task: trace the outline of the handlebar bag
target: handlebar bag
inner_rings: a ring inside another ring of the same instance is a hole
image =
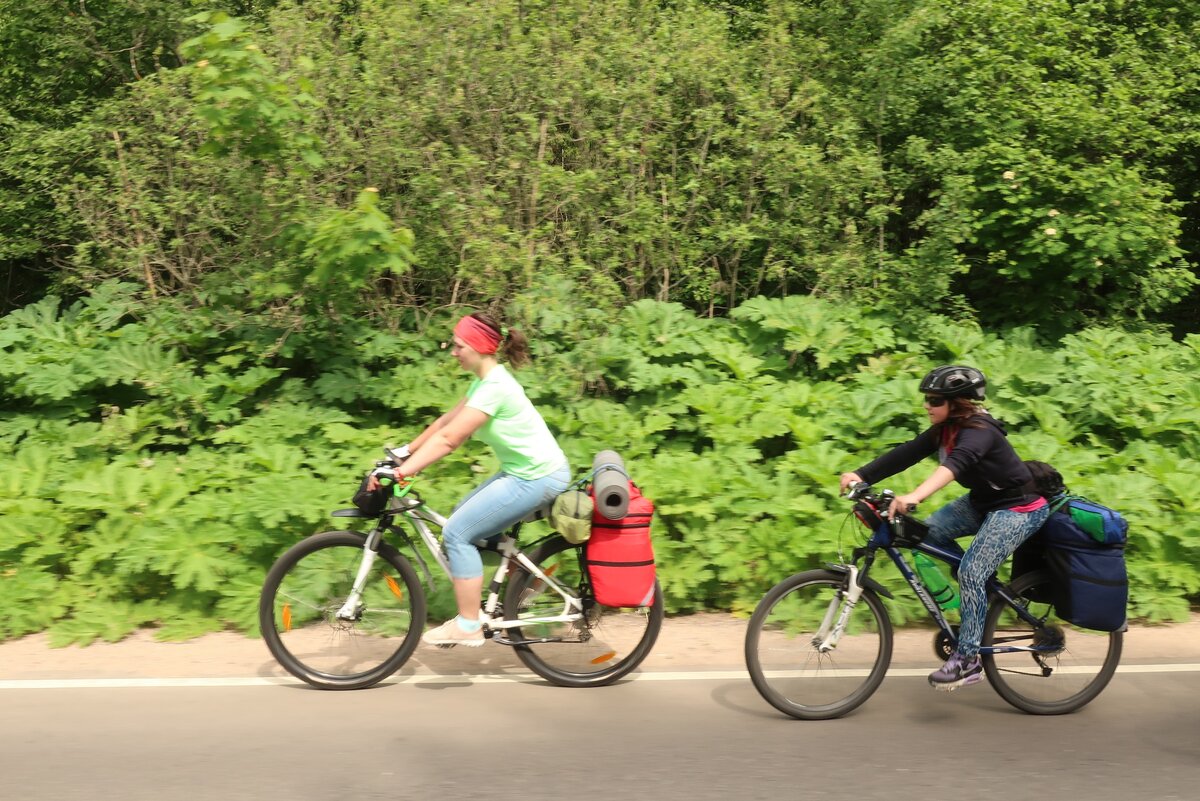
[[[598,508],[593,512],[590,537],[584,548],[584,559],[595,600],[604,607],[644,607],[653,604],[656,585],[656,570],[650,534],[650,526],[654,511],[654,504],[641,493],[637,486],[630,481],[628,512],[622,519],[610,520],[603,516]]]
[[[387,507],[388,500],[393,490],[393,485],[388,482],[379,482],[379,486],[374,490],[368,490],[370,478],[369,472],[362,480],[358,489],[352,497],[351,501],[363,514],[373,517],[381,515]]]

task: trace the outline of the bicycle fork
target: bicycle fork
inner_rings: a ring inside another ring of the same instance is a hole
[[[349,595],[344,603],[335,614],[337,620],[351,622],[357,620],[362,608],[362,597],[364,588],[374,562],[378,555],[378,547],[381,537],[381,531],[377,529],[369,533],[363,548],[363,553],[357,573]]]
[[[827,653],[835,649],[846,628],[849,618],[863,591],[863,587],[858,582],[858,568],[854,565],[847,565],[848,570],[846,590],[836,596],[830,603],[818,630],[812,638],[812,643],[820,653]]]

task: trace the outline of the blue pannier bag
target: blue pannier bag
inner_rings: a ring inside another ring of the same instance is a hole
[[[1043,548],[1044,563],[1055,577],[1057,586],[1053,602],[1059,617],[1079,627],[1102,631],[1116,631],[1125,628],[1128,599],[1128,579],[1124,556],[1127,523],[1118,515],[1121,525],[1120,537],[1114,542],[1101,542],[1065,508],[1052,513],[1036,536]]]

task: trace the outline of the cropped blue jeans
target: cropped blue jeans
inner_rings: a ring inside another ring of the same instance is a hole
[[[980,515],[965,495],[935,511],[927,520],[931,532],[924,541],[963,556],[958,575],[961,597],[960,607],[961,623],[956,651],[965,658],[978,655],[987,605],[986,581],[1017,548],[1040,528],[1049,515],[1049,506],[1044,502],[1036,508],[1026,511],[1003,509]],[[974,539],[965,551],[954,541],[959,538],[973,535]]]
[[[452,579],[468,579],[481,577],[483,571],[482,560],[477,545],[492,536],[502,532],[567,489],[570,483],[570,470],[566,464],[556,471],[538,479],[522,479],[503,472],[497,473],[467,495],[455,508],[443,530],[443,544],[449,561]]]

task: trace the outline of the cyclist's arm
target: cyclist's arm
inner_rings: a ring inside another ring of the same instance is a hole
[[[894,500],[890,508],[890,514],[908,514],[908,506],[919,504],[955,480],[955,474],[944,465],[940,465],[929,477],[910,493],[898,496]]]
[[[870,463],[853,472],[869,483],[874,484],[911,467],[923,459],[937,452],[938,444],[937,436],[932,429],[927,429],[915,438],[891,449]]]
[[[465,406],[467,399],[463,398],[449,411],[439,417],[432,423],[417,437],[409,442],[408,446],[411,453],[415,454],[420,447],[437,431],[441,429],[457,415]]]
[[[477,409],[466,407],[465,400],[441,418],[417,439],[422,441],[415,447],[410,444],[411,455],[396,472],[397,479],[410,477],[455,450],[488,421],[489,415]]]

